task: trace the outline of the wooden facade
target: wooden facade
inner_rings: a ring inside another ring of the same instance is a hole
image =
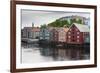
[[[59,38],[58,34],[58,30],[55,28],[56,29],[52,29],[51,32],[51,39],[50,37],[51,42],[58,42],[58,38]]]
[[[72,44],[81,44],[85,43],[86,38],[87,38],[91,37],[89,35],[89,27],[87,25],[77,24],[76,23],[72,24],[72,25],[69,29],[66,36],[68,37],[66,39],[68,40],[67,43]],[[89,41],[89,40],[88,39],[88,41]]]
[[[65,43],[67,42],[66,36],[67,37],[66,35],[68,30],[68,28],[63,27],[58,30],[59,34],[58,32],[59,39],[58,37],[58,42]]]
[[[36,39],[40,37],[39,36],[40,28],[36,27],[24,27],[21,31],[21,37],[24,38]]]
[[[79,44],[90,43],[90,36],[89,31],[90,33],[89,26],[87,25],[74,23],[68,28],[66,27],[50,27],[43,29],[40,30],[40,37],[39,35],[40,39],[41,41],[41,39],[46,40],[52,43],[61,44],[65,44],[63,45],[68,44]]]

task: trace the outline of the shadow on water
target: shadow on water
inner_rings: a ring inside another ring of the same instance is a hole
[[[31,48],[35,49],[33,48],[38,48],[39,53],[40,51],[40,56],[46,57],[50,58],[49,57],[53,59],[53,61],[62,61],[75,60],[85,60],[90,59],[90,46],[89,45],[87,46],[78,46],[64,47],[57,47],[45,46],[41,46],[37,44],[32,44],[22,43],[22,47],[25,49]]]

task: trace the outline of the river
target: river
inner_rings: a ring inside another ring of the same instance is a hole
[[[21,59],[22,57],[22,63],[32,63],[47,62],[58,61],[62,61],[77,60],[85,60],[90,59],[90,55],[89,48],[84,48],[80,47],[82,48],[78,47],[80,48],[76,47],[78,48],[73,47],[69,48],[56,48],[48,46],[46,47],[42,47],[38,45],[40,44],[30,44],[22,43],[21,49],[22,47],[21,51],[22,49],[21,55],[22,53]]]

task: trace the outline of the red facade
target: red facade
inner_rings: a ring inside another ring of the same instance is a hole
[[[83,37],[83,33],[85,32],[80,32],[80,30],[74,25],[72,25],[68,31],[66,36],[67,36],[66,40],[67,38],[67,43],[74,44],[80,44],[84,43],[84,38],[85,34]]]

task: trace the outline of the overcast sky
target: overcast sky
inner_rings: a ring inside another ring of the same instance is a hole
[[[24,27],[31,27],[33,22],[35,27],[40,27],[40,25],[45,24],[47,24],[54,21],[59,18],[63,17],[68,16],[76,15],[88,18],[90,17],[90,14],[89,13],[85,13],[73,12],[63,12],[57,11],[59,12],[55,11],[41,11],[27,10],[23,10],[21,11],[21,15],[22,23],[21,21],[22,25],[22,29]]]

